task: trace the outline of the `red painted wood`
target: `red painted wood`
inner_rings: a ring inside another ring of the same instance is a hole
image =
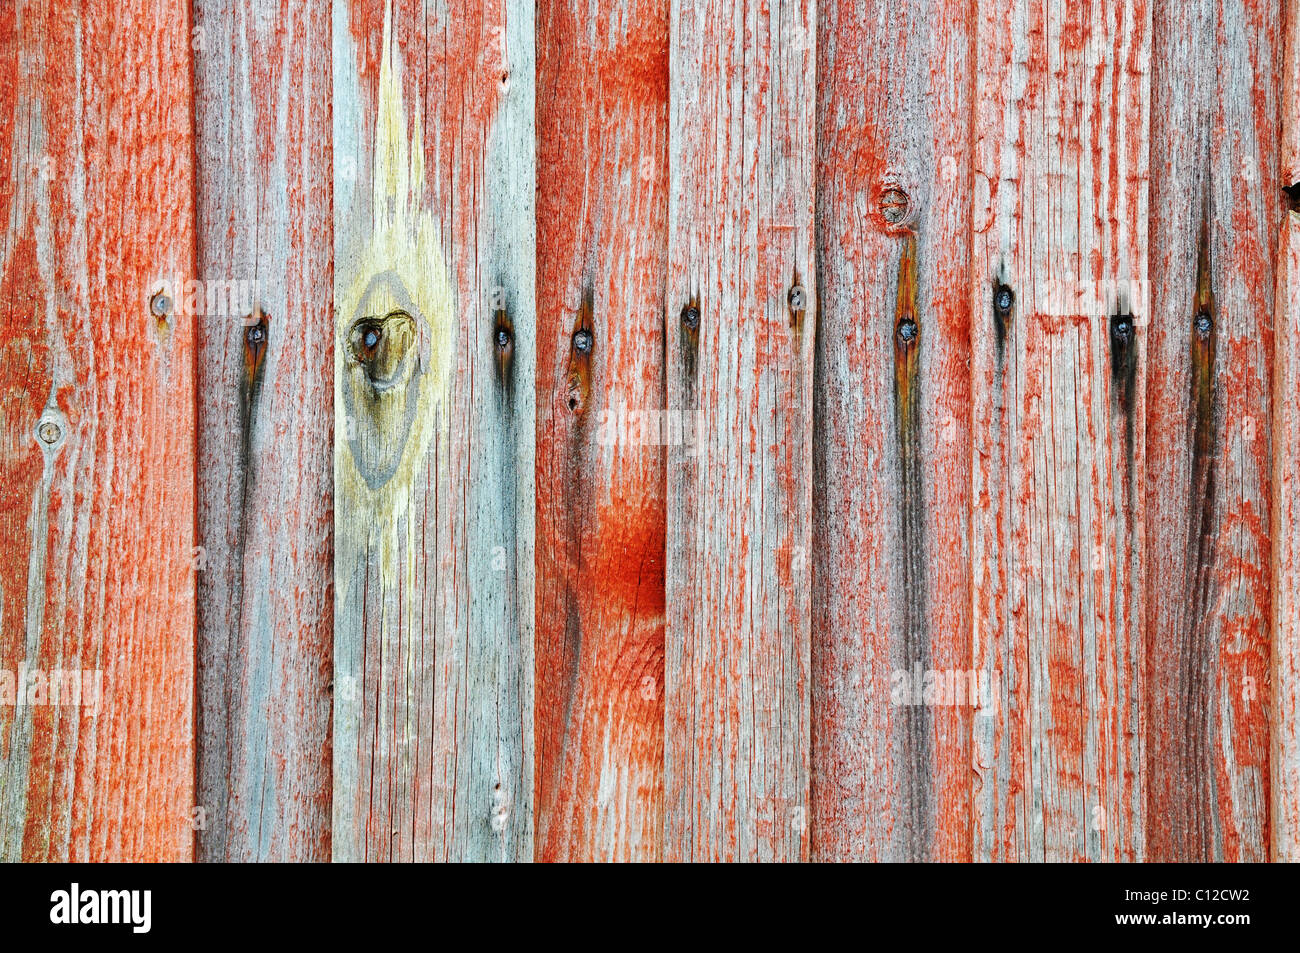
[[[1270,799],[1271,861],[1300,862],[1300,508],[1297,495],[1300,491],[1300,191],[1294,187],[1300,183],[1300,9],[1293,1],[1284,10],[1286,39],[1282,69],[1281,109],[1284,117],[1281,150],[1281,184],[1291,189],[1289,211],[1284,211],[1277,248],[1273,393],[1272,398],[1272,610],[1271,623]]]
[[[665,674],[665,859],[799,860],[808,858],[810,727],[810,552],[813,344],[817,301],[813,249],[816,16],[812,1],[767,6],[712,0],[704,4],[674,3],[670,13],[669,262],[665,309],[667,402],[697,425],[697,440],[668,448]]]
[[[970,492],[970,98],[972,79],[970,4],[939,2],[857,4],[824,0],[819,3],[818,226],[820,317],[813,482],[813,854],[825,860],[962,860],[970,858],[971,735],[971,693],[924,697],[925,678],[967,680],[970,664],[969,496]]]
[[[1279,183],[1281,12],[1278,1],[1230,9],[1206,2],[1157,4],[1153,16],[1150,265],[1152,316],[1148,347],[1146,541],[1147,730],[1144,736],[1148,859],[1155,861],[1253,861],[1267,858],[1269,779],[1270,443],[1276,244],[1282,210]]]
[[[539,7],[538,51],[538,305],[536,804],[539,860],[653,860],[659,858],[663,808],[664,484],[663,294],[667,249],[668,4],[662,0],[634,0],[594,17],[586,4],[549,0]]]
[[[974,856],[981,860],[1139,860],[1143,845],[1142,748],[1143,415],[1147,240],[1147,129],[1151,27],[1146,3],[1009,5],[979,3],[973,215],[974,255],[970,292],[974,408],[972,545],[975,666],[997,687],[997,715],[975,723]]]
[[[191,71],[189,7],[159,0],[125,5],[93,0],[82,4],[7,3],[0,10],[0,222],[0,483],[0,673],[19,668],[94,670],[102,674],[101,706],[0,706],[0,858],[8,860],[188,860],[192,855],[194,591],[194,322],[183,315],[150,313],[159,275],[195,274]]]

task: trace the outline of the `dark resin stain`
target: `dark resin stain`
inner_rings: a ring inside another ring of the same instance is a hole
[[[493,360],[497,384],[504,399],[504,404],[507,410],[512,409],[513,401],[513,374],[515,350],[515,332],[503,294],[499,294],[494,302],[492,332]]]
[[[592,288],[587,288],[584,292],[582,301],[570,336],[570,355],[566,373],[566,385],[565,400],[568,410],[576,415],[582,415],[586,410],[590,396],[591,384],[591,361],[595,345],[593,322],[594,305]]]
[[[1007,284],[1000,282],[995,282],[992,291],[992,302],[997,360],[997,366],[1000,371],[1004,363],[1005,341],[1008,328],[1010,324],[1015,303],[1014,291]]]
[[[680,340],[683,362],[685,391],[688,396],[693,394],[697,363],[699,331],[702,319],[700,303],[698,296],[692,296],[682,309],[680,316]]]
[[[921,436],[921,384],[918,364],[923,333],[917,312],[917,247],[914,235],[905,237],[899,266],[894,326],[894,405],[900,517],[902,588],[902,631],[900,667],[910,672],[918,664],[923,672],[930,667],[930,650],[926,620],[926,570],[924,482]],[[931,717],[925,704],[902,706],[895,741],[904,755],[902,776],[905,822],[899,833],[901,853],[911,862],[929,859],[933,847],[935,806],[931,796],[932,761],[931,742]]]

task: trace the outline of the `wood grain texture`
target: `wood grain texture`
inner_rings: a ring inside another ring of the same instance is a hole
[[[1300,2],[1287,0],[1282,11],[1286,32],[1282,70],[1281,108],[1283,116],[1280,169],[1282,186],[1287,190],[1290,207],[1283,215],[1277,251],[1272,408],[1271,557],[1272,572],[1270,758],[1270,859],[1277,862],[1300,862],[1300,501],[1296,500],[1300,490],[1300,187],[1300,99]]]
[[[1276,302],[1273,425],[1274,454],[1272,476],[1272,574],[1273,610],[1272,628],[1271,793],[1272,861],[1300,862],[1300,392],[1300,212],[1288,211],[1282,227],[1278,252],[1277,297]]]
[[[698,442],[668,448],[665,674],[665,859],[799,860],[808,858],[810,675],[811,386],[816,306],[813,250],[816,12],[811,0],[776,6],[713,0],[702,3],[673,2],[670,13],[669,262],[665,312],[668,404],[697,422]]]
[[[969,442],[970,100],[973,67],[969,3],[923,0],[903,4],[821,1],[819,5],[818,220],[819,287],[813,498],[813,855],[824,860],[964,860],[970,856],[970,670]],[[966,687],[926,697],[927,676],[940,687],[953,677]]]
[[[1268,840],[1268,629],[1270,616],[1269,463],[1274,261],[1282,194],[1278,186],[1280,115],[1278,99],[1282,37],[1278,2],[1228,7],[1206,2],[1160,3],[1154,7],[1150,261],[1152,317],[1149,339],[1146,566],[1149,721],[1145,758],[1148,860],[1247,861],[1266,859]]]
[[[329,859],[331,802],[330,687],[333,634],[332,495],[332,267],[330,9],[325,0],[270,6],[245,0],[200,0],[194,4],[197,150],[198,274],[205,302],[199,322],[198,530],[203,552],[198,591],[198,802],[206,812],[196,840],[198,859],[215,861],[320,861]]]
[[[533,5],[523,2],[339,3],[333,9],[333,93],[335,190],[335,628],[333,857],[337,860],[513,860],[533,856],[533,577],[535,324],[534,307],[535,174]]]
[[[633,0],[615,7],[582,0],[548,0],[539,7],[538,34],[538,316],[536,812],[539,860],[656,860],[660,855],[663,807],[665,446],[674,431],[664,419],[663,300],[667,257],[668,7],[666,0]]]
[[[192,103],[189,8],[160,0],[124,5],[94,0],[82,4],[5,3],[0,14],[0,352],[0,859],[37,861],[189,860],[192,854],[194,590],[194,324],[182,315],[150,313],[158,275],[194,272]],[[70,706],[23,677],[32,670],[100,673],[102,696]]]
[[[1142,799],[1143,558],[1144,328],[1150,309],[1146,291],[1150,14],[1144,2],[1007,4],[978,2],[978,77],[975,91],[974,246],[970,294],[974,407],[972,545],[975,666],[996,691],[996,718],[975,720],[973,857],[980,860],[1139,860],[1144,838]]]

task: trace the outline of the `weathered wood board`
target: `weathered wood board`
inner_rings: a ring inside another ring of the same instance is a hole
[[[801,860],[809,856],[810,668],[810,551],[813,342],[817,322],[813,245],[816,13],[812,0],[774,6],[710,0],[700,3],[673,2],[670,13],[668,273],[664,316],[668,407],[691,435],[667,448],[664,860]]]
[[[1270,793],[1271,861],[1300,862],[1300,18],[1300,4],[1289,0],[1282,11],[1287,30],[1282,71],[1281,106],[1283,114],[1280,173],[1290,208],[1284,211],[1277,250],[1272,411],[1272,533],[1271,706]]]
[[[185,5],[149,0],[129,5],[90,0],[80,4],[7,3],[0,7],[0,356],[0,859],[38,861],[188,860],[192,854],[194,621],[195,323],[162,292],[162,276],[195,274],[190,11]]]
[[[860,4],[820,0],[817,228],[819,311],[816,357],[812,562],[813,614],[813,854],[821,860],[961,860],[970,855],[971,693],[956,683],[969,664],[970,321],[969,317],[971,40],[969,5],[925,0]],[[935,695],[926,685],[955,688]]]
[[[537,858],[543,860],[656,860],[660,855],[663,819],[665,445],[674,432],[664,419],[664,290],[667,258],[668,0],[633,0],[611,8],[574,0],[549,0],[538,7],[538,129],[537,614],[536,761]]]
[[[1144,2],[1009,4],[980,0],[978,8],[973,203],[974,260],[970,283],[973,396],[972,472],[973,660],[978,672],[996,692],[995,718],[975,718],[973,858],[981,860],[1141,860],[1145,836],[1142,799],[1143,555],[1145,332],[1151,307],[1146,291],[1151,13]]]
[[[1148,668],[1144,779],[1148,826],[1146,859],[1153,861],[1251,861],[1267,859],[1269,782],[1269,499],[1275,255],[1283,194],[1279,186],[1281,11],[1277,0],[1232,8],[1202,1],[1159,4],[1154,9],[1149,242],[1152,320],[1147,344],[1146,641]]]
[[[219,861],[319,861],[329,859],[331,806],[330,691],[333,620],[332,508],[333,340],[330,7],[326,0],[293,3],[279,10],[248,0],[197,0],[194,10],[198,278],[203,310],[195,317],[199,337],[197,519],[202,557],[198,579],[198,806],[197,859]]]
[[[775,6],[723,0],[301,0],[197,0],[190,5],[9,2],[0,16],[0,860],[1300,860],[1300,450],[1300,12],[1295,1],[796,0]]]
[[[335,236],[335,614],[332,856],[337,860],[511,860],[533,856],[533,572],[535,289],[534,5],[525,2],[337,3],[333,7],[333,137]]]

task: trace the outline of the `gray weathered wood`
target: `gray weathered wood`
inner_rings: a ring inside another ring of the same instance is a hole
[[[669,259],[665,312],[668,407],[687,416],[691,436],[669,448],[667,486],[664,859],[797,860],[808,857],[811,444],[812,353],[816,306],[813,248],[813,211],[816,15],[813,0],[764,7],[726,0],[695,3],[676,0],[670,10]]]
[[[1269,526],[1270,412],[1275,253],[1282,198],[1279,182],[1281,11],[1277,0],[1247,7],[1163,0],[1154,7],[1150,261],[1152,320],[1149,337],[1146,544],[1147,651],[1149,655],[1145,747],[1149,861],[1251,861],[1267,859],[1268,828]]]
[[[969,669],[970,317],[970,141],[972,72],[970,4],[937,0],[868,3],[819,2],[818,223],[819,293],[813,485],[813,853],[818,860],[965,860],[970,852],[970,694],[928,705],[914,682],[929,672],[951,675]]]
[[[334,7],[334,83],[336,382],[335,408],[336,588],[333,856],[339,860],[437,859],[506,860],[532,857],[534,378],[534,5],[518,0],[491,7],[457,0],[444,6]]]
[[[197,858],[214,861],[320,861],[330,857],[330,684],[333,634],[332,499],[332,227],[330,151],[330,21],[328,0],[311,0],[277,11],[250,0],[199,0],[195,3],[198,258],[204,310],[195,317],[199,333],[198,402],[199,657]]]

